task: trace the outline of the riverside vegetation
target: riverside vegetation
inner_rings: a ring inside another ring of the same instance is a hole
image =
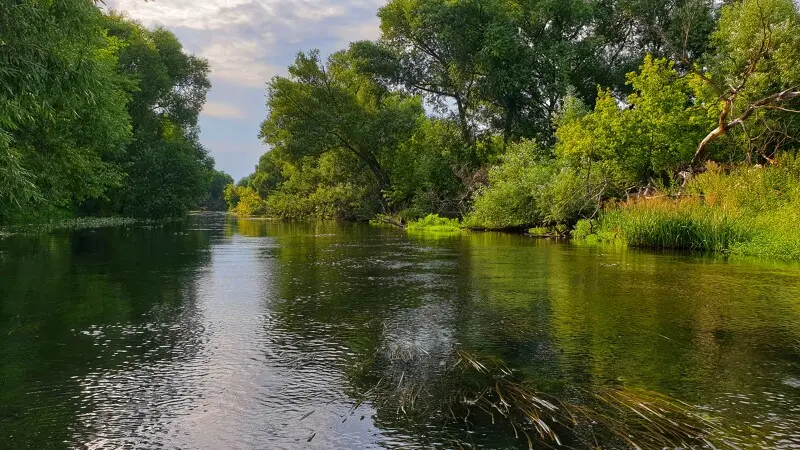
[[[198,117],[210,87],[208,62],[185,52],[175,35],[163,29],[149,29],[114,12],[105,12],[94,2],[83,0],[40,1],[4,2],[0,16],[0,223],[69,223],[73,217],[114,216],[157,219],[181,216],[193,208],[225,209],[222,191],[232,178],[214,169],[214,161],[198,141]]]
[[[800,230],[794,225],[800,215],[797,140],[800,133],[800,21],[797,5],[790,0],[750,0],[716,3],[702,0],[636,1],[611,5],[579,2],[392,0],[378,11],[382,32],[379,40],[356,42],[324,59],[317,51],[301,52],[286,75],[272,78],[267,91],[268,114],[259,135],[270,148],[250,176],[225,189],[229,208],[240,216],[364,220],[380,215],[400,225],[428,217],[414,227],[441,226],[430,214],[461,219],[465,228],[572,230],[573,236],[596,242],[617,241],[631,246],[697,249],[786,258],[800,258]]]

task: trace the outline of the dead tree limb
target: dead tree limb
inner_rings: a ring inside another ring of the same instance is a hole
[[[730,128],[741,125],[758,110],[764,108],[770,108],[779,103],[787,101],[800,97],[800,88],[794,87],[776,93],[761,99],[750,104],[739,116],[732,120],[727,120],[733,105],[734,95],[724,100],[723,108],[720,114],[719,123],[717,127],[706,135],[699,145],[690,163],[690,168],[696,168],[700,166],[707,154],[709,144],[725,134]]]

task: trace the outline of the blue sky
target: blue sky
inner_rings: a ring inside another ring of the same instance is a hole
[[[386,0],[153,0],[112,0],[107,4],[150,27],[162,26],[174,32],[188,51],[209,60],[212,70],[211,76],[213,87],[208,96],[208,101],[200,119],[201,140],[215,158],[217,168],[226,171],[237,180],[251,173],[260,157],[267,149],[257,138],[259,127],[266,114],[266,84],[273,76],[284,74],[298,51],[318,48],[325,54],[344,48],[352,41],[378,38],[379,23],[375,12]]]

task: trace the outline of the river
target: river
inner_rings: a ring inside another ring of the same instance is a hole
[[[757,448],[800,448],[800,265],[592,247],[511,234],[416,235],[362,224],[288,224],[208,214],[165,225],[129,225],[97,229],[0,236],[0,448],[428,448],[432,447],[525,448],[538,445],[535,426],[509,400],[511,391],[541,394],[555,408],[536,406],[562,444],[580,448],[592,442],[604,448],[625,447],[614,427],[631,426],[624,434],[647,437],[647,425],[634,410],[598,400],[597,393],[647,404],[682,405],[663,414],[713,424],[715,444]],[[554,422],[570,406],[590,408],[610,422]]]

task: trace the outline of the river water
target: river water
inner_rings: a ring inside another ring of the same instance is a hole
[[[790,264],[598,248],[509,234],[417,235],[361,224],[289,224],[200,214],[182,222],[160,226],[138,225],[0,237],[0,448],[428,448],[433,447],[526,448],[540,445],[531,421],[514,412],[509,392],[515,385],[543,395],[559,411],[581,404],[629,429],[622,434],[644,437],[640,415],[622,405],[595,401],[594,393],[613,392],[645,406],[655,398],[681,408],[669,413],[713,423],[717,447],[800,448],[800,267]],[[562,444],[577,447],[624,447],[626,442],[609,427],[579,420],[568,426],[553,425]]]

